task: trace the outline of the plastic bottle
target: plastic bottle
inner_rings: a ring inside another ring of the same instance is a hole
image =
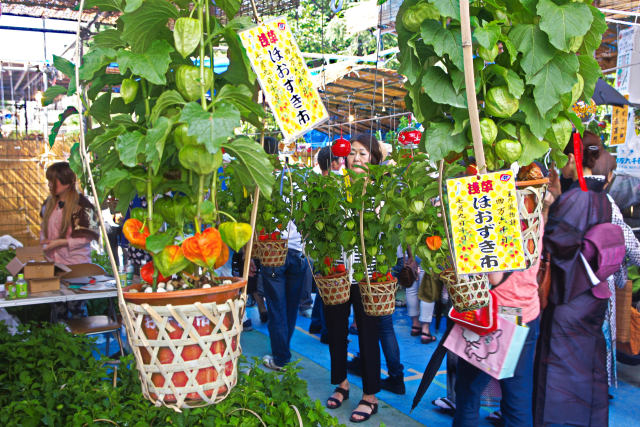
[[[133,283],[134,269],[133,263],[129,262],[128,262],[126,266],[126,275],[127,281],[129,284]]]
[[[120,279],[121,286],[123,287],[127,286],[127,274],[125,270],[125,268],[121,263],[118,273],[118,275]]]
[[[28,286],[27,282],[24,278],[24,274],[18,274],[18,279],[15,284],[16,288],[16,298],[26,298],[28,295]]]
[[[13,276],[7,276],[7,277],[5,285],[6,298],[7,300],[11,300],[16,299],[17,291],[16,285],[13,280]]]

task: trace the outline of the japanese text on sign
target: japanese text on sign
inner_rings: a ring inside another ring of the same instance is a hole
[[[456,268],[459,275],[492,272],[520,270],[526,268],[517,203],[515,180],[511,171],[504,171],[481,175],[452,179],[447,181],[447,188]]]
[[[282,17],[238,33],[253,68],[256,74],[266,99],[286,140],[294,140],[324,121],[328,119],[328,114],[317,91],[313,85],[309,71],[290,30],[286,18]]]
[[[627,129],[628,125],[628,117],[629,111],[628,104],[622,107],[614,106],[612,110],[611,127],[611,139],[609,145],[611,146],[624,144],[626,140]]]

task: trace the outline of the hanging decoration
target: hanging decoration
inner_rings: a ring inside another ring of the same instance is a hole
[[[351,150],[351,145],[349,141],[342,137],[342,129],[341,127],[340,132],[340,137],[334,141],[333,146],[332,144],[331,151],[334,157],[344,157],[348,156]]]
[[[409,125],[398,132],[398,142],[404,146],[404,148],[417,149],[422,136],[422,132],[415,126],[412,125],[412,116],[413,115],[409,114]]]

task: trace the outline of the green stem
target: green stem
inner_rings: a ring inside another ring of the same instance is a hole
[[[200,36],[200,75],[201,97],[201,104],[204,111],[207,111],[207,106],[205,84],[204,86],[205,78],[205,69],[204,64],[205,54],[204,33],[204,29],[203,8],[202,1],[198,1],[198,18],[200,22],[202,30]]]
[[[201,211],[201,205],[203,200],[204,192],[204,183],[205,175],[199,175],[199,183],[197,199],[197,206],[195,222],[196,230],[197,233],[201,233],[201,225],[200,221]]]
[[[141,79],[140,81],[142,90],[143,92],[143,96],[145,104],[145,122],[148,122],[150,113],[150,108],[148,95],[148,91],[147,84],[145,79]]]
[[[235,218],[230,214],[221,210],[217,210],[218,215],[219,214],[222,214],[230,218],[233,222],[237,222]]]
[[[149,166],[147,177],[146,186],[147,196],[146,194],[147,202],[148,218],[147,218],[149,225],[150,230],[154,230],[153,225],[153,203],[152,180],[152,171]]]
[[[211,183],[211,200],[214,207],[215,216],[215,220],[216,224],[218,222],[217,203],[216,196],[217,182],[217,178],[218,170],[216,169],[213,173],[213,177]]]

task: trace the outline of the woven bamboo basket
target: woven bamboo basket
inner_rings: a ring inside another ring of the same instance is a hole
[[[284,265],[286,260],[288,249],[288,240],[281,239],[277,240],[258,241],[256,244],[258,246],[254,249],[260,254],[259,258],[262,266],[273,267],[278,267]]]
[[[370,316],[382,316],[392,314],[395,309],[395,294],[397,290],[397,279],[385,282],[370,282],[368,285],[366,280],[359,283],[359,287],[364,308],[365,313]]]
[[[542,223],[542,215],[543,203],[549,180],[545,179],[517,182],[517,191],[518,207],[521,224],[523,246],[527,268],[536,263],[540,257],[540,235]]]
[[[490,286],[487,275],[481,275],[459,276],[457,277],[453,270],[446,270],[439,275],[445,283],[448,292],[454,307],[459,312],[463,312],[475,310],[486,306],[490,303],[490,298],[489,294]]]
[[[163,405],[174,408],[189,408],[209,405],[222,401],[236,384],[238,375],[238,359],[241,354],[240,337],[242,330],[242,316],[247,298],[240,291],[246,282],[241,280],[231,285],[220,286],[220,294],[208,292],[203,300],[211,299],[213,295],[220,295],[221,301],[197,302],[180,305],[173,305],[159,299],[160,295],[174,298],[183,291],[168,292],[161,294],[145,294],[157,297],[148,303],[128,301],[126,289],[124,294],[126,310],[132,321],[127,327],[128,338],[137,361],[143,395],[157,406]],[[202,291],[215,291],[216,287]],[[141,294],[129,294],[136,297]]]
[[[339,273],[325,276],[317,275],[315,276],[316,284],[324,305],[335,305],[342,304],[348,301],[350,297],[350,290],[351,284],[347,272]]]

